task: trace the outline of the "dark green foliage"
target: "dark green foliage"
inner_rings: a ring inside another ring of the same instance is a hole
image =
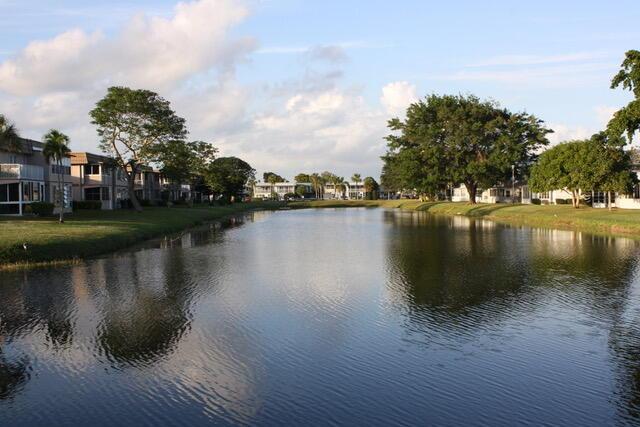
[[[611,87],[613,89],[622,85],[622,88],[631,91],[635,98],[625,106],[615,113],[613,117],[608,124],[607,129],[608,133],[615,137],[619,137],[625,134],[631,143],[635,133],[640,130],[640,51],[636,50],[630,50],[625,53],[625,58],[621,65],[621,70],[616,74],[612,80]]]
[[[273,172],[264,172],[263,175],[263,182],[275,184],[276,183],[285,182],[286,180],[281,176]]]
[[[91,200],[88,200],[84,201],[73,201],[73,210],[100,210],[102,207],[102,203],[101,201]]]
[[[54,209],[55,205],[53,203],[43,202],[34,202],[29,205],[32,213],[41,217],[52,216]]]
[[[205,173],[205,181],[214,193],[229,201],[232,197],[236,199],[243,195],[246,186],[249,181],[255,177],[255,170],[246,162],[236,157],[223,157],[213,160]]]
[[[541,200],[537,198],[533,198],[532,200],[531,198],[531,203],[535,205],[541,205]]]
[[[535,151],[549,143],[545,137],[549,132],[536,117],[525,113],[512,113],[491,101],[482,101],[474,96],[431,95],[409,107],[404,122],[396,118],[389,121],[388,127],[395,133],[387,136],[388,152],[384,157],[383,184],[390,189],[415,189],[422,195],[435,196],[451,184],[465,184],[473,201],[479,186],[491,186],[510,179],[511,165],[515,165],[518,176],[524,176],[535,157]]]

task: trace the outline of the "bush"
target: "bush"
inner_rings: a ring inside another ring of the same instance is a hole
[[[555,199],[555,203],[558,205],[562,205],[567,204],[565,199]]]
[[[30,203],[31,212],[39,216],[53,216],[54,205],[53,203],[41,202]]]
[[[73,210],[100,210],[102,207],[102,203],[101,201],[93,200],[88,200],[84,201],[73,201]]]
[[[533,198],[532,200],[531,198],[531,203],[535,205],[541,205],[541,200],[537,198]]]
[[[150,200],[146,199],[142,199],[138,201],[142,207],[150,207],[152,206],[152,202]]]

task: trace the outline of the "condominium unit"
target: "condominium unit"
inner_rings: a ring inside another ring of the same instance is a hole
[[[70,159],[66,157],[62,159],[62,167],[55,162],[49,162],[43,154],[44,143],[28,139],[20,139],[18,150],[0,150],[0,214],[11,215],[22,215],[30,212],[30,204],[36,202],[49,202],[55,205],[54,212],[58,212],[61,208],[70,213],[72,197],[70,170]],[[60,204],[58,194],[59,180],[62,184],[62,207]]]
[[[102,204],[102,209],[108,210],[117,209],[123,207],[124,201],[129,199],[126,177],[124,172],[110,157],[84,152],[71,152],[71,170],[73,189],[73,199],[79,201],[100,201]]]

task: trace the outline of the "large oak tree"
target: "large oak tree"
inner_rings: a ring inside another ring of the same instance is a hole
[[[494,101],[483,101],[472,95],[430,95],[423,100],[409,105],[404,122],[396,117],[388,122],[388,127],[394,132],[387,137],[389,151],[382,159],[386,161],[385,176],[392,177],[396,185],[400,183],[425,195],[435,195],[449,184],[464,184],[469,193],[471,203],[475,203],[475,197],[479,186],[488,187],[508,180],[513,164],[520,177],[524,175],[532,162],[538,149],[548,144],[546,135],[552,131],[544,127],[542,121],[527,113],[513,113],[500,107]]]

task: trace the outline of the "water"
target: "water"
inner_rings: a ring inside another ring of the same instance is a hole
[[[640,425],[640,293],[636,242],[577,233],[502,226],[491,222],[378,209],[325,209],[251,214],[234,220],[225,228],[211,226],[78,265],[0,274],[0,425],[246,425]]]

